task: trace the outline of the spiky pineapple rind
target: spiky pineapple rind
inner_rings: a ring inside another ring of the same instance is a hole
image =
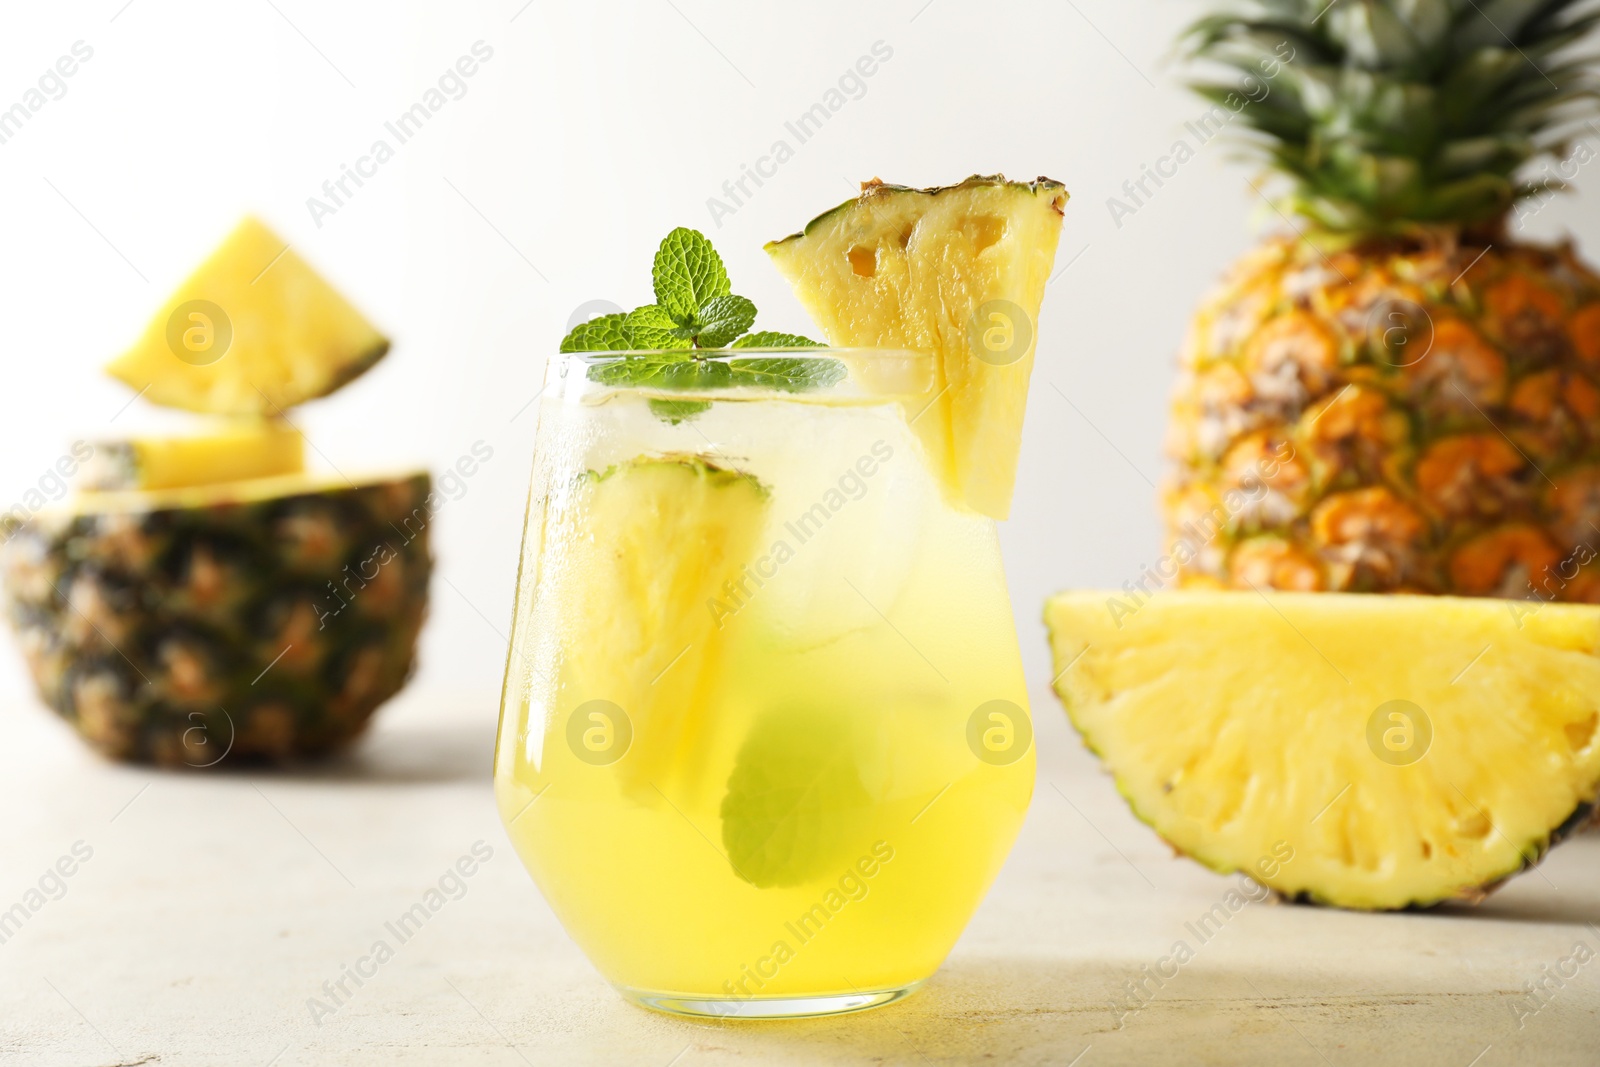
[[[341,746],[362,732],[373,711],[402,687],[414,668],[416,640],[425,616],[429,573],[430,477],[421,474],[333,485],[305,477],[257,480],[278,483],[276,494],[259,485],[159,494],[95,494],[31,519],[1,549],[7,614],[20,640],[41,698],[94,747],[111,758],[197,767],[315,754]]]
[[[633,472],[645,467],[676,467],[693,476],[705,478],[713,488],[724,488],[743,484],[754,490],[760,498],[765,499],[771,496],[771,489],[756,476],[698,453],[669,452],[656,455],[644,456],[612,464],[601,471],[587,470],[582,477],[598,484],[620,474]]]
[[[1577,259],[1569,245],[1426,243],[1371,239],[1332,254],[1287,237],[1270,241],[1241,260],[1221,290],[1203,303],[1184,348],[1184,369],[1174,396],[1169,455],[1175,466],[1166,502],[1170,550],[1179,555],[1180,581],[1377,592],[1402,590],[1581,601],[1600,598],[1600,582],[1567,566],[1593,552],[1600,508],[1584,505],[1600,453],[1600,280]],[[1199,547],[1183,528],[1204,501],[1221,524]],[[1280,564],[1244,558],[1258,538],[1281,538]],[[1264,475],[1240,508],[1222,507],[1224,496],[1251,473]],[[1537,530],[1549,547],[1511,545],[1517,529]],[[1407,326],[1414,355],[1379,344]],[[1450,464],[1470,463],[1472,476],[1458,485]],[[1283,459],[1288,475],[1273,474],[1272,454]]]
[[[861,184],[861,193],[819,214],[805,224],[800,231],[768,242],[762,247],[768,252],[785,243],[807,236],[815,228],[826,225],[838,214],[877,197],[908,193],[936,196],[949,192],[984,186],[1000,186],[1026,189],[1035,195],[1046,193],[1052,197],[1052,207],[1060,214],[1069,195],[1061,182],[1042,175],[1030,182],[1009,182],[1002,174],[986,175],[973,174],[959,183],[944,186],[918,187],[887,183],[875,178]]]

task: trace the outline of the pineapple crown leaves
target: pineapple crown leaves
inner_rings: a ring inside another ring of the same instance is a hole
[[[1594,58],[1573,52],[1600,21],[1600,7],[1592,0],[1241,0],[1229,9],[1191,24],[1180,42],[1188,56],[1244,74],[1250,101],[1241,107],[1238,89],[1214,78],[1191,84],[1202,97],[1231,110],[1252,133],[1251,143],[1292,186],[1283,206],[1328,230],[1361,233],[1402,233],[1429,226],[1493,226],[1518,201],[1550,186],[1519,179],[1524,166],[1542,156],[1563,155],[1580,122],[1595,112],[1600,90]],[[1263,92],[1252,91],[1264,77],[1273,83]]]
[[[758,356],[712,360],[709,352],[731,349],[819,348],[824,346],[803,336],[771,331],[750,332],[758,311],[750,299],[733,294],[723,261],[704,234],[679,226],[663,240],[653,261],[652,280],[656,302],[625,313],[609,314],[578,325],[561,341],[560,352],[641,353],[590,367],[587,376],[598,384],[672,390],[722,389],[742,386],[797,391],[832,385],[847,375],[846,366],[836,359]],[[655,415],[675,425],[708,409],[709,401],[657,399],[648,402]]]

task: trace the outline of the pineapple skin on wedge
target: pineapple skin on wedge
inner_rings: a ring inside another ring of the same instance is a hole
[[[149,401],[176,408],[220,415],[279,415],[297,404],[326,395],[372,368],[388,351],[389,341],[283,240],[256,218],[246,218],[171,296],[132,347],[106,367],[107,372],[137,390]]]
[[[175,437],[144,437],[97,443],[90,459],[84,463],[78,484],[81,489],[94,491],[157,490],[207,485],[300,473],[304,470],[304,440],[299,431],[281,420],[240,420],[201,434]]]
[[[726,652],[717,618],[707,607],[753,558],[769,512],[770,492],[756,477],[697,455],[643,456],[582,477],[575,506],[564,509],[551,557],[565,635],[555,712],[562,720],[588,701],[603,700],[619,705],[632,723],[632,745],[616,769],[626,789],[645,795],[682,773],[693,773],[703,716],[718,697],[714,690]]]
[[[1399,909],[1458,899],[1476,902],[1588,819],[1600,790],[1600,606],[1519,604],[1477,599],[1318,593],[1162,592],[1138,605],[1121,593],[1082,591],[1052,597],[1044,610],[1058,676],[1055,689],[1088,747],[1100,756],[1132,810],[1176,850],[1223,874],[1241,870],[1286,897],[1359,910]]]
[[[872,181],[863,184],[861,195],[813,219],[802,232],[764,246],[832,345],[901,348],[935,352],[939,363],[934,390],[914,416],[913,424],[952,497],[972,509],[1000,520],[1008,514],[1014,484],[1029,379],[1034,359],[1038,314],[1054,260],[1067,195],[1061,183],[1042,177],[1032,182],[1007,182],[1003,176],[973,176],[953,186],[918,189]]]

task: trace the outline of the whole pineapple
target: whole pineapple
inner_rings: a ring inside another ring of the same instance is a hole
[[[1578,125],[1597,85],[1592,64],[1569,54],[1600,16],[1583,0],[1256,0],[1237,11],[1201,19],[1190,31],[1196,54],[1270,82],[1270,92],[1238,93],[1219,83],[1196,87],[1252,133],[1289,190],[1278,206],[1296,230],[1252,250],[1199,310],[1184,348],[1167,449],[1177,468],[1164,493],[1172,571],[1183,585],[1461,594],[1600,602],[1600,567],[1585,567],[1600,551],[1600,279],[1566,244],[1550,248],[1515,239],[1522,217],[1551,195],[1552,182],[1524,177],[1537,160],[1595,155],[1576,135],[1600,136],[1600,128]]]

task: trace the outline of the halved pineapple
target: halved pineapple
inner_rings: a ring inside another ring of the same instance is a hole
[[[996,519],[1007,516],[1012,495],[1040,305],[1054,259],[1067,194],[1060,183],[1042,177],[1031,183],[1006,182],[1002,176],[974,176],[956,185],[921,190],[869,181],[859,197],[813,219],[802,232],[766,245],[767,251],[832,344],[844,346],[900,347],[937,352],[939,371],[930,407],[913,422],[954,499]]]
[[[206,485],[303,472],[304,468],[304,441],[300,432],[281,420],[241,420],[198,435],[175,437],[144,437],[95,444],[93,455],[82,465],[79,486],[93,491],[154,490]]]
[[[658,457],[644,456],[586,476],[578,490],[582,499],[561,513],[582,528],[551,532],[569,550],[559,559],[558,596],[568,598],[558,714],[564,717],[591,701],[607,701],[621,708],[631,725],[632,739],[618,766],[619,775],[631,790],[651,796],[651,785],[666,787],[668,776],[692,770],[695,739],[723,651],[722,620],[712,608],[753,557],[766,521],[770,493],[756,478],[695,455],[681,454]]]
[[[41,698],[98,750],[113,758],[201,768],[331,750],[356,738],[376,709],[401,689],[414,670],[417,639],[426,616],[434,494],[426,471],[364,477],[290,475],[167,489],[81,493],[39,511],[0,542],[0,609],[11,623]]]
[[[1600,607],[1403,596],[1164,591],[1140,603],[1120,593],[1070,592],[1050,599],[1045,612],[1058,674],[1055,688],[1088,746],[1100,755],[1135,812],[1175,848],[1219,872],[1241,871],[1287,896],[1358,909],[1396,909],[1456,898],[1474,901],[1529,864],[1588,816],[1600,788]]]
[[[222,415],[278,415],[295,405],[327,394],[366,371],[387,353],[389,342],[285,242],[255,218],[246,218],[170,298],[151,322],[138,342],[105,369],[157,404]]]

